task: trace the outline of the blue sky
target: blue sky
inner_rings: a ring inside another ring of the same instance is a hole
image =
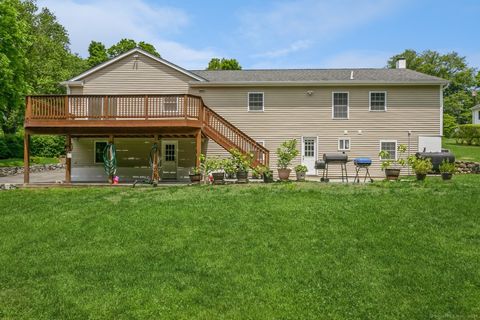
[[[314,68],[383,67],[389,57],[408,48],[419,51],[431,49],[443,52],[456,51],[466,57],[471,66],[480,68],[480,39],[479,32],[480,0],[315,0],[282,1],[266,0],[260,1],[244,0],[240,1],[144,0],[39,0],[38,5],[50,8],[70,34],[72,50],[85,57],[90,40],[102,41],[108,46],[125,37],[154,44],[163,57],[186,68],[205,68],[211,57],[236,57],[244,68]]]

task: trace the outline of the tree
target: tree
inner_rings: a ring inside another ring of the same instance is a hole
[[[135,40],[129,39],[122,39],[116,44],[111,46],[107,51],[109,58],[112,58],[117,56],[132,49],[137,47],[137,44]],[[138,47],[156,56],[160,57],[160,55],[152,44],[150,44],[142,41],[138,43]]]
[[[6,134],[10,134],[15,133],[22,118],[23,106],[23,97],[27,92],[28,88],[26,80],[26,71],[27,67],[26,50],[30,40],[26,23],[21,18],[21,13],[19,9],[20,2],[16,0],[4,0],[0,2],[0,117],[1,129]]]
[[[88,60],[87,58],[88,66],[91,68],[108,60],[108,56],[106,48],[104,44],[100,42],[92,41],[91,42],[88,49],[89,55]]]
[[[387,67],[391,68],[395,68],[396,60],[400,57],[405,58],[409,69],[445,79],[449,81],[449,85],[444,92],[444,107],[445,113],[453,115],[458,123],[468,123],[471,118],[469,115],[471,106],[473,108],[473,99],[471,95],[472,90],[479,81],[480,77],[476,74],[475,69],[468,66],[466,59],[455,52],[448,53],[443,55],[435,51],[429,50],[419,53],[414,50],[405,50],[405,51],[390,58],[387,63]]]
[[[242,68],[238,61],[235,59],[231,59],[221,58],[223,59],[216,58],[212,58],[210,61],[206,70],[241,70]]]

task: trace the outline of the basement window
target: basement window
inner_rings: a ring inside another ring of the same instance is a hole
[[[350,138],[339,138],[338,141],[338,151],[346,151],[350,150]]]
[[[253,111],[260,112],[264,111],[264,93],[262,92],[249,92],[248,95],[248,111]]]
[[[94,158],[94,162],[95,164],[99,164],[104,163],[103,156],[103,152],[107,144],[107,142],[105,141],[95,141],[94,144],[94,153],[95,151]]]

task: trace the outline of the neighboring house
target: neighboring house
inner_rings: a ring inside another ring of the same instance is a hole
[[[471,108],[472,112],[472,124],[480,124],[480,105],[477,105]]]
[[[160,175],[162,179],[184,180],[193,166],[198,165],[198,154],[205,153],[209,156],[226,156],[231,147],[254,152],[257,163],[268,164],[276,170],[276,149],[284,140],[297,139],[300,153],[293,165],[304,163],[309,168],[308,175],[318,174],[313,165],[325,153],[346,152],[351,160],[356,157],[369,157],[373,159],[372,172],[374,176],[381,176],[379,150],[388,150],[393,158],[397,157],[396,149],[399,144],[408,144],[410,154],[419,150],[440,151],[441,146],[443,103],[442,99],[445,80],[406,69],[405,60],[400,60],[396,69],[304,69],[221,71],[187,70],[139,49],[133,49],[63,83],[67,88],[68,96],[28,96],[25,126],[27,151],[29,134],[66,134],[67,148],[72,150],[68,164],[66,181],[70,182],[70,162],[72,181],[106,181],[103,165],[102,151],[108,141],[114,142],[117,150],[118,173],[121,181],[130,181],[139,176],[150,176],[149,157],[153,143],[158,142],[161,160]],[[349,163],[349,173],[353,174],[353,164]]]

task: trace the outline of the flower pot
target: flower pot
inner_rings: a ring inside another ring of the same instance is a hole
[[[425,180],[426,176],[426,174],[420,173],[416,173],[416,178],[418,181],[422,181]]]
[[[213,174],[212,172],[213,184],[224,184],[225,173],[223,172],[214,172]]]
[[[268,174],[264,173],[263,175],[263,179],[264,183],[272,183],[274,181],[273,178],[273,171],[269,171]]]
[[[290,172],[291,174],[291,169],[287,168],[285,169],[278,169],[278,175],[280,180],[284,181],[289,180]]]
[[[306,173],[304,172],[296,172],[296,175],[297,181],[305,181],[305,179]]]
[[[202,179],[202,174],[191,174],[189,175],[191,183],[200,183],[200,182]]]
[[[400,169],[385,169],[386,179],[389,180],[398,180],[400,172]]]
[[[248,181],[248,171],[237,171],[236,175],[237,179],[237,183],[247,183]]]
[[[451,180],[452,178],[452,173],[447,172],[443,172],[442,174],[441,172],[442,179],[445,180]]]

